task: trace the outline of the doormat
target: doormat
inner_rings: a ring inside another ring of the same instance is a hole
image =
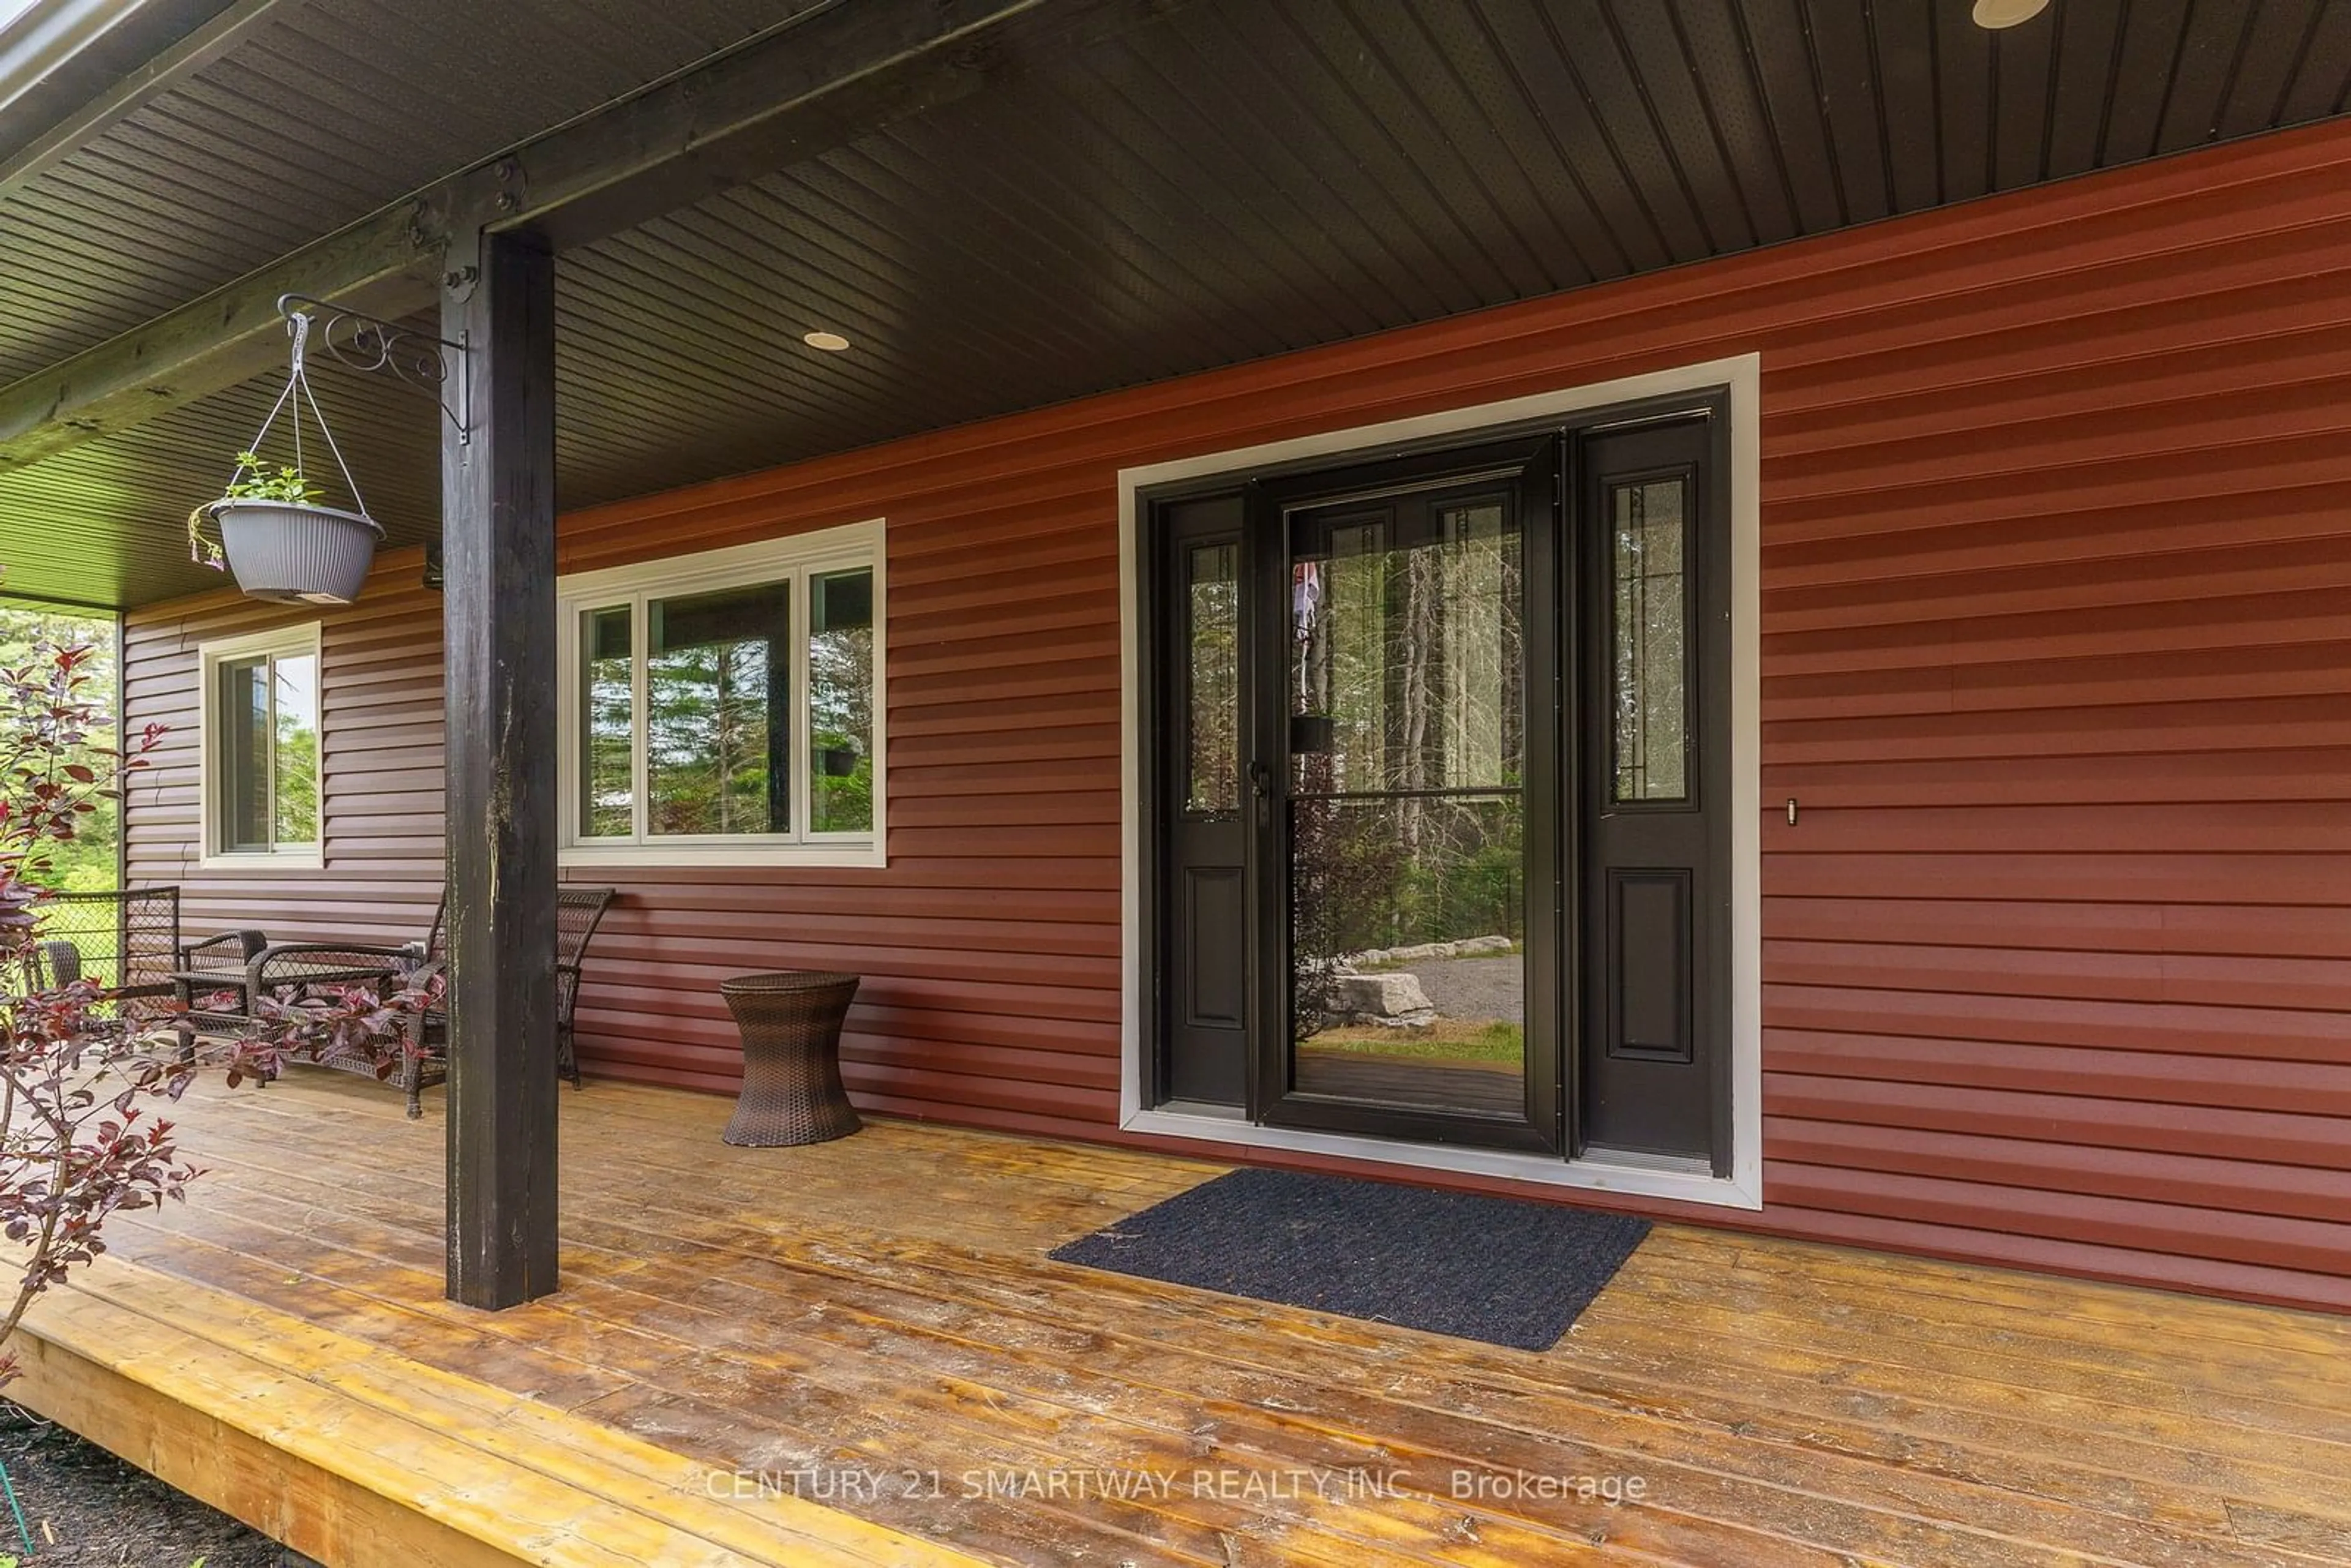
[[[1546,1203],[1459,1193],[1326,1175],[1248,1167],[1224,1175],[1054,1250],[1055,1260],[1530,1351],[1551,1348],[1603,1289],[1652,1228],[1644,1219]]]

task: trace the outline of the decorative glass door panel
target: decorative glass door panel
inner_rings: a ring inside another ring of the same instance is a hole
[[[1687,575],[1684,563],[1686,476],[1676,475],[1607,486],[1611,556],[1609,635],[1614,730],[1612,798],[1615,803],[1687,800]]]

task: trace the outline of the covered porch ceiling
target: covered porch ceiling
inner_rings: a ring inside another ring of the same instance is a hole
[[[1039,0],[995,5],[875,0],[241,0],[152,5],[148,64],[77,78],[77,90],[0,101],[0,592],[111,609],[220,586],[186,559],[187,507],[216,493],[284,372],[202,392],[159,369],[146,406],[76,422],[73,363],[162,340],[147,325],[444,181],[555,131],[575,148],[609,131],[618,157],[650,92],[693,93],[711,71],[756,64],[841,81],[748,162],[706,160],[667,189],[639,172],[625,222],[559,229],[559,490],[565,507],[594,504],[1782,241],[2343,113],[2351,89],[2351,7],[2325,0],[2063,0],[2011,31],[1977,27],[1964,0]],[[400,544],[438,529],[437,416],[431,402],[381,381],[321,371],[319,385],[371,508]],[[437,264],[371,279],[365,300],[429,325]],[[847,336],[847,353],[808,348],[814,329]]]

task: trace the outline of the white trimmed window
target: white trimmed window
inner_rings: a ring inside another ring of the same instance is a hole
[[[566,577],[559,582],[559,623],[566,698],[562,719],[562,858],[566,864],[787,863],[879,866],[884,858],[883,525],[877,520],[762,543]]]
[[[203,856],[209,865],[270,865],[313,869],[321,866],[320,626],[313,623],[200,644]]]

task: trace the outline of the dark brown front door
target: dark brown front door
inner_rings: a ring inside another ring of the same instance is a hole
[[[1270,990],[1259,1062],[1260,1114],[1282,1124],[1533,1149],[1560,1147],[1555,885],[1557,769],[1530,763],[1556,750],[1556,709],[1545,684],[1531,702],[1530,673],[1550,669],[1560,443],[1549,437],[1268,485],[1259,504],[1259,537],[1276,542],[1257,580],[1280,610],[1280,690],[1264,741],[1279,798],[1260,853],[1282,873],[1264,961],[1287,982]]]
[[[1150,508],[1149,788],[1156,1103],[1222,1107],[1263,1124],[1413,1140],[1727,1165],[1729,665],[1728,514],[1715,482],[1719,412],[1532,432],[1370,463],[1238,479],[1218,493],[1161,500]]]

